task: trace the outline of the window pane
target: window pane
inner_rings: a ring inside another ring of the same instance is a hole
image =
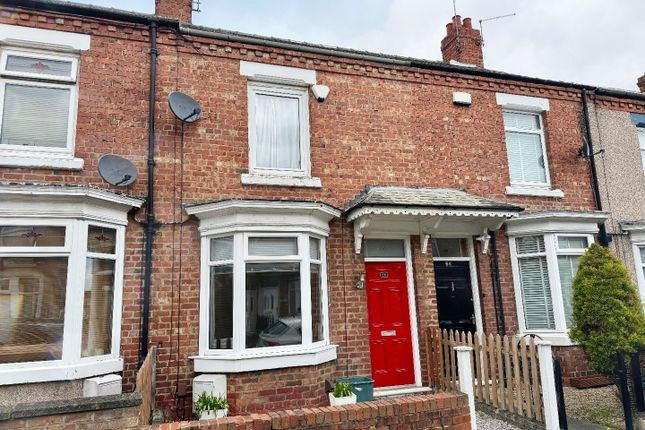
[[[367,239],[365,242],[365,257],[370,258],[405,258],[404,245],[404,240],[376,239]]]
[[[516,238],[516,246],[518,254],[528,254],[545,252],[544,240],[542,236],[526,236]]]
[[[302,344],[301,317],[300,263],[262,263],[260,264],[246,264],[246,348]]]
[[[297,237],[250,237],[248,243],[248,249],[249,255],[256,256],[283,256],[298,255]]]
[[[59,360],[62,358],[62,351],[67,275],[67,257],[13,257],[11,258],[0,258],[0,363]]]
[[[558,236],[558,249],[586,249],[588,245],[587,237],[562,236]]]
[[[551,330],[555,329],[555,325],[548,273],[546,257],[532,257],[518,259],[524,312],[526,328],[529,330],[535,330],[546,329]]]
[[[114,292],[115,262],[111,260],[87,258],[87,263],[85,280],[84,295],[81,356],[85,357],[109,354],[111,350],[112,338],[113,300]]]
[[[639,137],[639,143],[641,152],[641,156],[643,168],[644,172],[645,170],[645,131],[639,131],[638,135]]]
[[[432,243],[432,247],[433,257],[468,257],[468,252],[467,243],[466,239],[433,239]]]
[[[558,256],[558,265],[559,275],[563,299],[564,308],[567,327],[570,327],[572,319],[572,294],[573,296],[572,284],[578,269],[579,260],[580,256]]]
[[[320,240],[315,238],[309,238],[310,252],[310,258],[314,260],[320,260],[321,256],[320,244]]]
[[[0,247],[59,247],[65,245],[65,227],[39,226],[0,226]]]
[[[210,315],[209,338],[209,349],[232,349],[233,327],[233,265],[226,265],[211,267],[210,272]]]
[[[516,128],[528,130],[540,130],[539,114],[528,114],[520,113],[504,112],[503,115],[504,120],[504,124],[506,128]]]
[[[641,247],[639,248],[641,259],[641,261],[644,265],[645,263],[645,247]]]
[[[226,237],[216,238],[211,239],[210,246],[211,244],[210,261],[225,261],[233,259],[233,236]]]
[[[52,76],[71,77],[72,67],[72,61],[64,61],[38,58],[9,55],[7,58],[6,69],[8,71],[26,73],[39,74]]]
[[[546,183],[546,172],[541,137],[535,134],[531,134],[511,132],[506,132],[507,151],[511,181],[513,182]]]
[[[321,269],[319,264],[311,264],[310,268],[311,274],[310,273],[311,285],[311,299],[312,321],[312,341],[316,342],[324,340],[323,326],[322,289],[321,291],[322,286]]]
[[[295,98],[258,94],[255,97],[255,125],[256,139],[255,146],[256,166],[263,168],[290,169],[301,169],[300,148],[300,136],[299,99]]]
[[[67,148],[67,140],[68,118],[70,103],[70,89],[36,87],[10,84],[6,84],[5,89],[5,97],[0,144],[11,145]]]
[[[95,226],[89,226],[88,231],[88,251],[98,253],[115,254],[116,234],[116,230],[111,228],[107,228]]]

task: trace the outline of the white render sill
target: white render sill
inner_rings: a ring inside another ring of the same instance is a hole
[[[241,174],[241,183],[244,185],[255,185],[278,186],[296,187],[315,188],[321,188],[322,186],[320,178],[314,177],[304,177],[282,176],[254,175],[255,174]]]
[[[194,371],[198,373],[237,373],[251,371],[275,369],[304,366],[314,366],[335,360],[337,357],[337,345],[331,345],[308,350],[297,350],[293,352],[280,352],[233,355],[203,355],[191,357],[194,361]]]
[[[551,346],[574,346],[579,345],[572,341],[567,334],[563,333],[553,333],[535,332],[533,333],[524,333],[516,335],[516,338],[518,342],[524,337],[529,338],[531,334],[535,336],[535,340],[541,340],[551,342]]]
[[[393,397],[398,396],[419,394],[428,393],[432,392],[432,388],[428,387],[412,386],[403,386],[399,387],[383,387],[374,389],[374,398],[389,397]]]
[[[79,158],[60,156],[53,156],[49,154],[27,154],[5,153],[0,152],[0,166],[5,167],[15,167],[19,168],[23,167],[48,169],[73,170],[82,170],[84,165],[84,160]]]
[[[505,195],[532,196],[543,197],[564,198],[564,191],[557,189],[544,188],[538,187],[509,186],[507,186],[505,190]]]
[[[0,385],[8,385],[32,383],[58,381],[65,381],[81,379],[123,371],[123,358],[116,358],[98,361],[83,361],[71,364],[59,364],[43,365],[41,361],[36,365],[33,363],[19,363],[0,366]],[[3,369],[8,366],[12,368]]]

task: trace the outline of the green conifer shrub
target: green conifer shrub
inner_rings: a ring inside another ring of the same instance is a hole
[[[614,371],[616,364],[616,353],[629,353],[645,346],[645,317],[643,313],[643,305],[626,267],[607,249],[594,243],[581,258],[577,273],[573,283],[573,322],[570,328],[570,337],[582,345],[590,361],[591,365],[596,371],[607,374]]]

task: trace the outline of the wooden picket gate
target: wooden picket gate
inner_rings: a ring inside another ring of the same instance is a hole
[[[508,411],[544,423],[544,411],[537,350],[534,340],[525,338],[518,342],[513,336],[484,335],[428,328],[425,334],[425,345],[427,361],[427,367],[431,387],[448,391],[459,390],[459,377],[454,346],[467,346],[472,348],[471,357],[471,371],[475,400],[499,409]]]

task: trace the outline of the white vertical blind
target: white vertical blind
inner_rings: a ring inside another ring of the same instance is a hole
[[[545,184],[547,181],[540,122],[538,114],[528,114],[509,112],[504,112],[504,122],[506,130],[506,139],[508,159],[511,181],[515,182]]]
[[[572,284],[578,269],[579,260],[580,256],[560,255],[558,258],[558,269],[562,294],[564,310],[567,327],[569,327],[572,321],[572,297],[573,295]]]
[[[256,167],[280,169],[301,169],[300,138],[299,98],[260,94],[255,94],[255,114],[256,140],[255,144],[256,162]]]
[[[549,278],[547,261],[545,250],[544,238],[540,236],[518,237],[516,243],[524,312],[525,323],[527,330],[555,329],[555,323]]]
[[[11,84],[6,84],[4,102],[0,144],[7,145],[34,146],[57,148],[67,148],[68,122],[70,103],[71,89]]]
[[[251,237],[248,241],[248,254],[254,256],[285,256],[298,255],[297,237]]]

